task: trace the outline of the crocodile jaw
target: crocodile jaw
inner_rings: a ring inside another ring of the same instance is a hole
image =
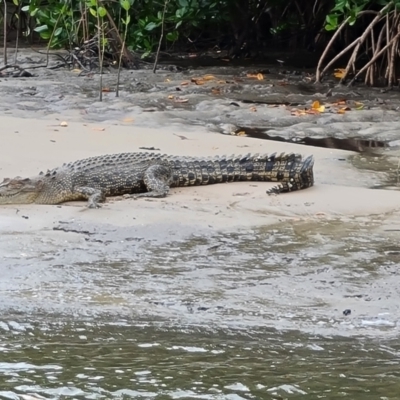
[[[16,177],[12,179],[7,178],[3,180],[0,184],[0,205],[5,204],[27,204],[34,203],[36,199],[40,193],[43,186],[43,182],[41,179]]]

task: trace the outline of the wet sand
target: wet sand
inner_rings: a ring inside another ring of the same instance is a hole
[[[77,218],[101,224],[105,222],[119,226],[141,225],[162,223],[183,224],[206,227],[211,226],[216,229],[257,226],[275,223],[282,219],[316,219],[374,215],[395,212],[400,206],[400,192],[366,188],[368,181],[366,174],[356,169],[346,160],[347,152],[282,143],[267,142],[249,138],[240,138],[213,133],[200,128],[195,133],[166,127],[157,129],[139,128],[134,126],[68,122],[68,127],[60,127],[60,121],[49,119],[19,119],[12,117],[2,117],[2,140],[5,144],[0,149],[2,177],[33,176],[40,171],[50,169],[66,162],[96,155],[129,151],[143,151],[139,147],[155,147],[168,154],[199,156],[283,152],[299,152],[306,155],[313,154],[315,159],[315,186],[305,190],[270,197],[264,192],[275,184],[266,182],[243,182],[196,187],[171,189],[170,195],[165,199],[138,199],[109,198],[101,210],[86,210],[85,202],[75,202],[58,206],[30,205],[2,206],[0,210],[3,228],[20,225],[20,215],[14,213],[17,208],[21,213],[30,213],[30,227],[43,228],[62,218]],[[135,215],[135,222],[123,218],[127,215]],[[41,216],[35,224],[35,216]]]

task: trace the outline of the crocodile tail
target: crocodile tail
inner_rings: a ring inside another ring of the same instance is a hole
[[[276,194],[298,190],[304,189],[313,186],[314,182],[314,178],[313,171],[314,161],[313,156],[309,156],[303,160],[296,160],[296,162],[292,163],[290,170],[288,172],[288,179],[285,179],[285,181],[281,182],[277,185],[266,191],[267,195]]]

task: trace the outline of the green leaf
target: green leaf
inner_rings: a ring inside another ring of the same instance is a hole
[[[58,36],[62,33],[63,29],[64,28],[60,27],[56,29],[54,33],[54,36]]]
[[[120,3],[121,7],[126,11],[130,11],[129,10],[131,6],[130,1],[128,0],[121,0]]]
[[[145,27],[144,29],[148,31],[151,31],[157,27],[157,24],[153,22],[149,22]]]
[[[329,14],[326,16],[326,20],[327,24],[333,26],[335,30],[338,24],[338,16],[335,14]]]
[[[41,32],[40,35],[42,39],[46,40],[50,39],[51,35],[52,34],[48,31],[43,31],[45,32]]]
[[[97,11],[100,17],[102,18],[106,16],[107,14],[107,12],[105,8],[103,7],[98,7]]]
[[[179,0],[178,2],[181,7],[187,7],[188,5],[188,1],[186,0]]]
[[[129,25],[131,20],[130,14],[129,16],[128,14],[126,19],[122,18],[121,19],[123,24],[125,25]]]
[[[14,5],[18,6],[19,5],[19,1],[17,0],[13,0]]]
[[[151,50],[149,50],[145,52],[141,55],[142,60],[143,59],[149,56],[151,52]]]
[[[175,27],[175,29],[179,28],[179,26],[181,26],[183,21],[181,20],[179,21],[178,21]]]
[[[90,13],[95,17],[97,17],[97,11],[95,9],[91,8],[89,8]]]
[[[172,32],[170,32],[166,35],[166,39],[169,41],[173,42],[177,40],[179,36],[179,33],[176,31]]]
[[[33,30],[36,31],[34,32],[41,33],[45,31],[48,31],[48,26],[46,25],[42,25],[37,27]]]
[[[336,24],[335,26],[328,24],[325,25],[325,30],[329,31],[336,30],[337,28]]]
[[[339,11],[343,13],[344,12],[344,8],[348,5],[348,1],[346,0],[336,0],[336,2],[335,7],[331,10],[334,11]]]
[[[30,6],[28,5],[21,7],[21,11],[26,12],[28,12],[30,8]]]

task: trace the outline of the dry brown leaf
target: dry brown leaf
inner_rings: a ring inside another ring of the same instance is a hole
[[[61,127],[67,127],[68,125],[69,124],[65,121],[62,121],[60,124]]]
[[[217,95],[221,94],[221,89],[219,88],[212,88],[211,91],[212,94]]]
[[[343,114],[347,111],[351,111],[351,108],[349,107],[344,107],[340,108],[337,112],[337,113],[342,114]]]
[[[103,89],[102,87],[102,92],[111,92],[110,88],[106,87],[104,87]]]
[[[185,86],[189,85],[189,82],[187,81],[183,81],[182,83],[181,81],[181,86]]]
[[[257,108],[254,106],[250,107],[249,110],[253,112],[257,112]]]
[[[311,113],[320,112],[324,112],[325,110],[325,106],[320,104],[320,102],[318,101],[314,101],[312,104],[312,108],[313,112]]]
[[[334,76],[339,79],[343,78],[344,75],[346,70],[345,68],[339,68],[334,70]]]
[[[173,95],[169,95],[168,98],[168,99],[172,100],[170,99],[174,99],[174,96]]]
[[[191,82],[195,83],[197,85],[204,85],[205,81],[201,78],[191,78]]]
[[[291,111],[291,115],[298,116],[306,115],[307,114],[306,110],[295,110],[297,109]]]
[[[208,74],[203,77],[203,78],[205,81],[216,80],[216,77],[210,74]]]
[[[71,71],[71,72],[78,73],[82,72],[82,70],[77,68],[72,70]]]
[[[241,131],[234,133],[236,136],[246,136],[246,132],[244,131]]]
[[[163,81],[167,83],[172,81],[170,80],[172,79],[167,78]]]

